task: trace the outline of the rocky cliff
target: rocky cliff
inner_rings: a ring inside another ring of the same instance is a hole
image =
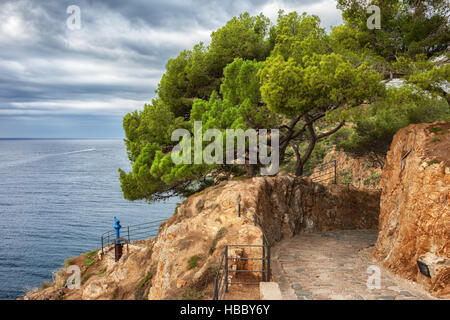
[[[450,217],[449,208],[450,198],[449,194],[450,172],[450,123],[411,125],[399,131],[395,136],[387,157],[380,184],[382,190],[379,235],[374,254],[375,258],[392,271],[406,278],[417,281],[429,289],[431,293],[441,297],[450,297]],[[428,266],[430,277],[422,275],[418,267],[418,259]]]
[[[379,192],[366,192],[342,186],[326,186],[314,183],[309,178],[299,178],[288,176],[278,176],[228,181],[188,198],[178,207],[174,216],[162,225],[156,239],[133,244],[118,263],[114,263],[111,250],[104,256],[93,257],[86,267],[86,257],[82,256],[66,264],[76,264],[82,267],[81,290],[70,290],[64,288],[65,278],[65,269],[59,272],[55,282],[46,289],[28,294],[26,299],[137,299],[141,298],[156,299],[170,299],[179,298],[190,299],[211,298],[212,284],[220,257],[226,244],[261,244],[262,240],[261,232],[251,221],[254,211],[260,216],[271,244],[300,232],[305,232],[347,229],[376,229],[378,225],[379,203]],[[233,249],[230,255],[252,257],[257,249],[244,249]],[[250,269],[256,267],[251,261],[238,268]],[[238,199],[241,203],[241,218],[238,214]]]

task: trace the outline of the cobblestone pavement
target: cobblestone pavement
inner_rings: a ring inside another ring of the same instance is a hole
[[[354,230],[356,231],[344,231],[302,234],[282,242],[274,248],[273,263],[273,270],[274,280],[279,283],[283,298],[289,300],[348,300],[395,300],[434,299],[414,282],[399,278],[384,269],[379,269],[381,273],[381,282],[379,288],[369,289],[367,285],[368,279],[373,275],[373,271],[368,267],[377,265],[372,259],[370,253],[377,238],[377,231]],[[377,284],[373,280],[370,284]]]

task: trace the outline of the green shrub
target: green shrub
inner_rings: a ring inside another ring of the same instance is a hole
[[[189,270],[193,269],[197,267],[199,262],[202,258],[202,257],[198,255],[194,255],[196,256],[193,256],[189,259],[188,264],[188,270]]]
[[[107,268],[106,267],[102,269],[97,273],[97,276],[101,276],[105,273]]]
[[[375,171],[374,171],[369,178],[365,179],[363,183],[367,186],[370,185],[377,185],[379,182],[381,178],[381,174]]]
[[[340,174],[342,178],[341,180],[342,184],[346,186],[350,186],[352,179],[352,169],[350,168],[345,171],[341,171],[341,174]]]
[[[348,140],[351,136],[353,133],[353,129],[349,128],[341,128],[340,130],[330,136],[329,139],[332,144],[338,145],[344,141]]]
[[[85,265],[89,267],[95,263],[95,261],[90,259],[87,259],[84,261]]]
[[[438,127],[434,127],[430,129],[430,132],[435,133],[437,133],[443,130],[442,128]]]
[[[95,257],[97,256],[98,250],[97,248],[97,250],[93,250],[83,255],[87,258],[90,259],[96,258]]]
[[[148,281],[152,279],[152,275],[150,271],[148,272],[147,272],[146,276],[142,279],[140,281],[137,285],[136,288],[136,290],[140,290],[146,285]]]
[[[445,121],[450,119],[450,109],[447,101],[415,92],[410,88],[405,88],[399,89],[394,89],[388,90],[388,96],[383,100],[378,101],[354,115],[354,132],[349,139],[342,141],[338,146],[346,151],[357,155],[366,155],[372,153],[384,157],[392,142],[393,136],[401,129],[411,124],[424,123],[431,123],[437,121]],[[438,127],[430,128],[431,132],[439,133],[442,129]]]

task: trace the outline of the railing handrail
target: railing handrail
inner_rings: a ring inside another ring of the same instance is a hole
[[[123,237],[127,240],[128,243],[135,241],[142,240],[148,238],[151,232],[159,230],[160,224],[168,220],[156,220],[150,222],[139,224],[122,227],[122,232],[125,233]],[[116,230],[110,230],[105,232],[101,236],[101,242],[102,254],[104,249],[104,248],[114,243],[116,236]],[[141,235],[145,235],[144,237]]]
[[[328,162],[318,165],[314,168],[313,172],[310,176],[311,180],[318,182],[329,181],[327,180],[334,179],[333,183],[337,185],[337,160],[333,160]],[[316,180],[315,179],[322,177],[324,177],[329,175],[331,174],[334,176],[332,177]],[[319,174],[326,171],[328,171],[324,174]],[[329,171],[327,170],[334,169],[333,171]]]

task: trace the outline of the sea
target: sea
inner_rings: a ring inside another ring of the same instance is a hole
[[[128,172],[131,167],[123,140],[25,139],[0,139],[0,299],[14,299],[37,287],[47,280],[52,280],[52,273],[62,267],[66,259],[100,247],[100,238],[102,233],[113,229],[115,215],[119,219],[123,227],[170,218],[181,199],[172,198],[163,202],[149,204],[144,201],[129,202],[123,198],[118,175],[118,167]]]

